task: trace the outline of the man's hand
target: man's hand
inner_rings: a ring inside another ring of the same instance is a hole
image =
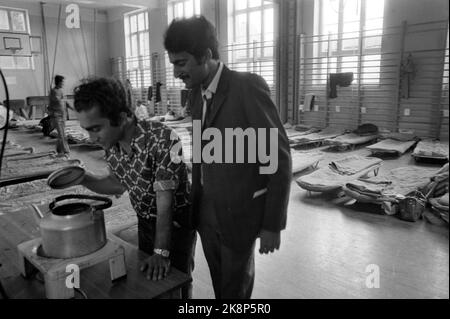
[[[262,254],[266,254],[274,252],[275,249],[278,250],[280,246],[280,232],[272,232],[264,230],[261,230],[259,237],[260,237],[260,247],[259,252]]]
[[[170,268],[170,259],[157,254],[154,254],[145,260],[141,266],[140,271],[146,271],[146,276],[149,281],[151,279],[155,281],[162,279],[168,275]]]

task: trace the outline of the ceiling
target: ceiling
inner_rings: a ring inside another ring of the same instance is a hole
[[[127,6],[125,7],[146,8],[153,8],[158,6],[159,0],[16,0],[14,1],[39,4],[40,2],[58,4],[67,4],[75,3],[81,5],[79,6],[101,9],[106,9],[116,7],[120,7]]]

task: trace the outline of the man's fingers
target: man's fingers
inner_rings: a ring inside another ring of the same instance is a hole
[[[153,274],[152,280],[154,281],[158,280],[160,269],[159,271],[159,267],[156,266],[154,269]]]
[[[164,277],[165,277],[169,274],[170,268],[170,264],[165,267]]]
[[[147,278],[149,281],[152,277],[155,271],[154,267],[152,265],[148,265],[147,272]]]

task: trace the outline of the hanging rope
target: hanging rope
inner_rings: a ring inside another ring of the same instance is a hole
[[[59,34],[60,30],[61,18],[62,5],[60,3],[59,8],[58,20],[56,38],[54,52],[54,57],[53,61],[52,72],[50,82],[50,88],[53,84],[54,78],[54,72],[57,55],[58,42]]]
[[[94,58],[94,74],[96,77],[97,73],[97,49],[96,45],[97,39],[97,28],[96,30],[97,22],[97,9],[94,9],[94,33],[93,37],[94,43],[93,42]]]
[[[87,49],[86,41],[83,29],[83,25],[81,17],[80,18],[80,30],[82,37],[84,50],[86,61],[88,74],[86,75],[90,76],[91,75],[90,72],[89,61]]]

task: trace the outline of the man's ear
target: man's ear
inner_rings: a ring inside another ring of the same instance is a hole
[[[206,58],[209,60],[211,60],[213,55],[211,50],[209,47],[206,51]]]
[[[126,112],[120,112],[120,125],[123,125],[127,123],[127,120],[128,116]]]
[[[212,53],[211,49],[207,48],[209,49],[206,49],[205,54],[201,57],[199,62],[201,62],[198,64],[204,64],[208,62],[208,61],[212,59]]]

